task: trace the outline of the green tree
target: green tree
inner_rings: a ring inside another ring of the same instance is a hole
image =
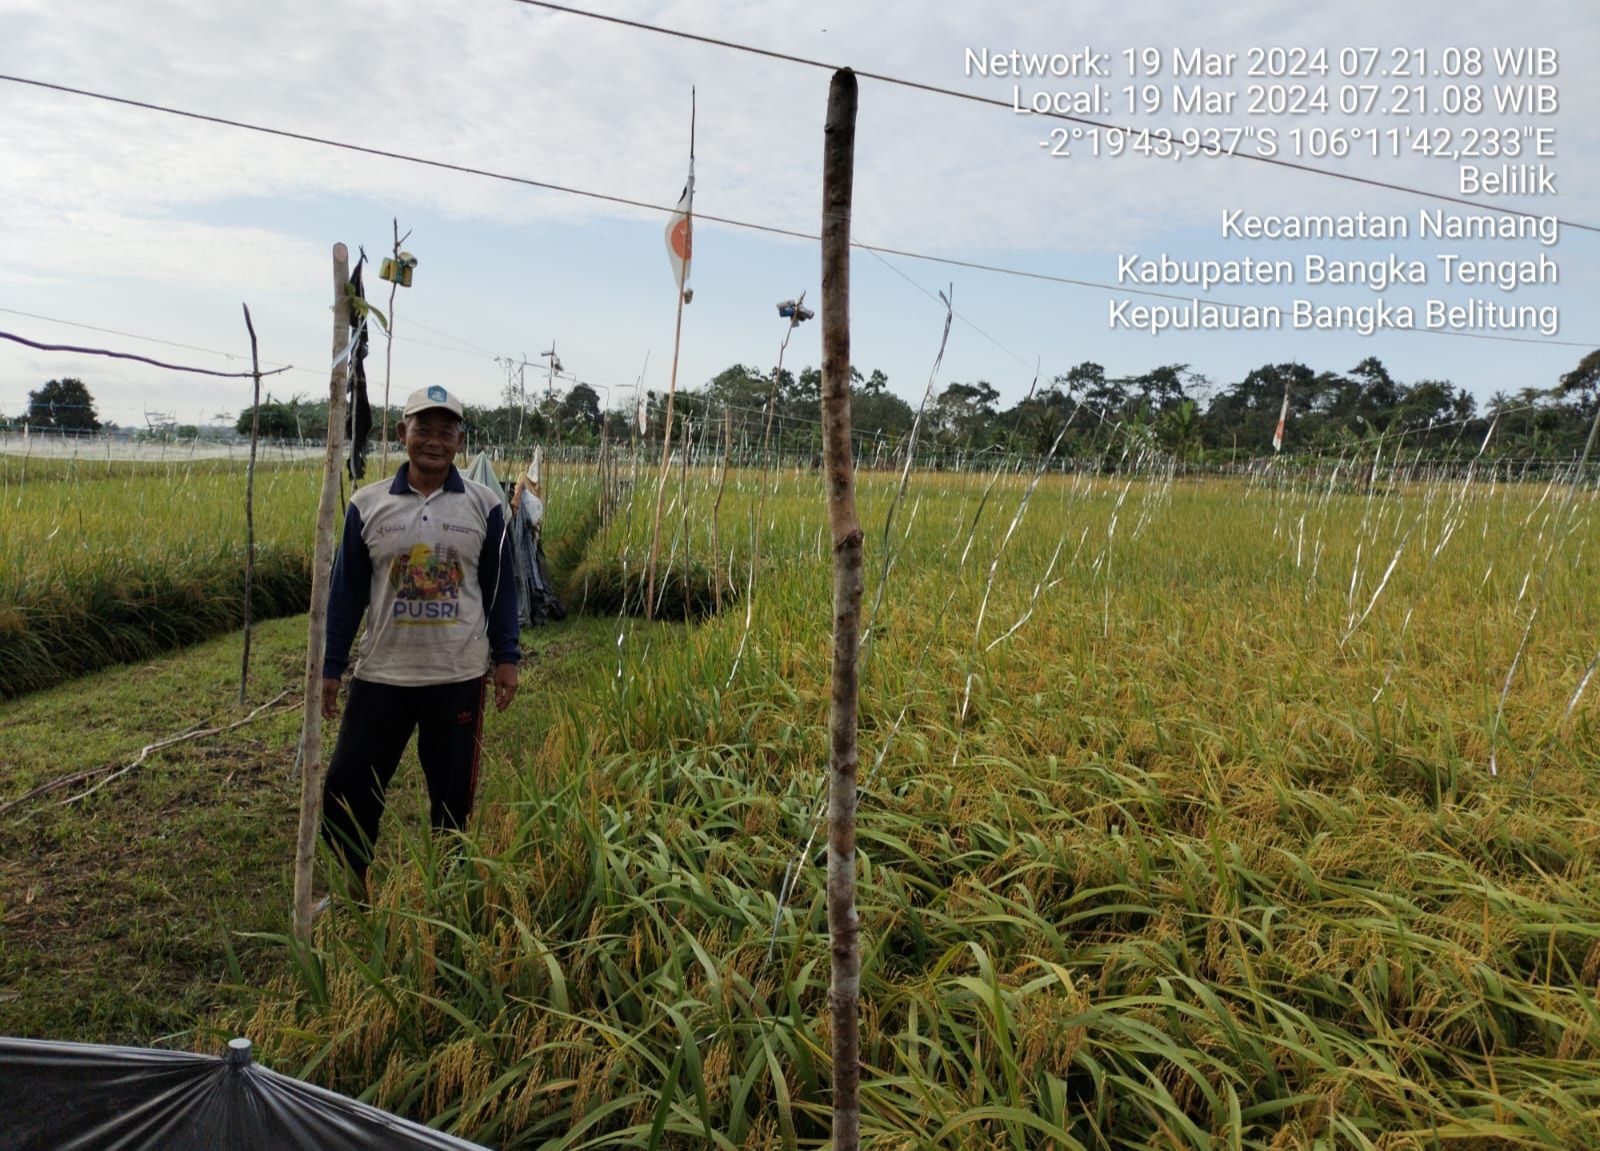
[[[270,396],[260,406],[259,434],[264,438],[281,440],[324,439],[327,428],[327,402],[309,403],[299,394],[286,401],[274,401]],[[251,431],[255,408],[247,407],[241,412],[235,425],[237,431],[247,436]]]
[[[575,384],[560,401],[557,411],[563,429],[568,432],[593,434],[598,432],[601,420],[601,409],[599,395],[593,387],[581,382]]]
[[[1198,456],[1202,448],[1201,433],[1201,420],[1195,400],[1186,398],[1171,406],[1161,414],[1157,426],[1157,436],[1165,449],[1182,460],[1192,460]]]
[[[874,390],[870,386],[852,397],[852,421],[855,428],[864,433],[875,434],[881,433],[892,441],[908,433],[915,417],[915,412],[908,402],[897,395],[883,390]]]
[[[1430,423],[1444,423],[1454,418],[1457,401],[1456,389],[1447,381],[1423,380],[1403,389],[1397,408],[1397,417],[1400,423],[1409,429],[1414,425],[1425,426]]]
[[[1600,349],[1585,355],[1574,369],[1560,377],[1559,386],[1560,394],[1565,397],[1576,397],[1576,407],[1580,415],[1592,417],[1595,411],[1597,396],[1600,392]]]
[[[99,430],[101,425],[96,412],[94,399],[83,381],[77,378],[50,379],[42,388],[29,392],[29,407],[25,420],[30,426],[79,433]]]
[[[998,391],[986,381],[980,380],[976,384],[952,383],[938,396],[934,413],[936,426],[945,442],[951,444],[960,443],[976,447],[986,446],[988,424],[995,414],[994,402],[998,399]]]
[[[1042,454],[1049,451],[1072,417],[1076,404],[1065,391],[1066,377],[1058,376],[1048,385],[999,416],[997,422],[1010,436],[1017,450]],[[1064,454],[1071,449],[1065,446],[1061,449]]]
[[[785,380],[780,386],[784,388],[784,399],[796,407],[814,406],[820,402],[822,373],[819,369],[807,365],[792,381]]]
[[[765,413],[772,391],[772,379],[756,370],[737,362],[716,375],[705,387],[705,395],[714,406],[730,408],[735,439],[759,443],[765,428]],[[784,394],[781,383],[777,395],[781,403]],[[783,375],[792,381],[792,375],[786,370]]]
[[[1382,428],[1392,422],[1401,394],[1401,389],[1377,357],[1367,357],[1351,369],[1350,375],[1361,382],[1362,388],[1359,404],[1359,413],[1370,423]]]
[[[1134,402],[1154,414],[1159,415],[1187,399],[1183,380],[1188,374],[1188,364],[1175,364],[1157,367],[1129,381]]]
[[[1084,404],[1091,409],[1093,415],[1114,420],[1122,415],[1128,400],[1127,389],[1121,380],[1107,379],[1103,365],[1086,361],[1071,368],[1065,378],[1066,388],[1080,394]]]
[[[1262,365],[1248,374],[1244,380],[1218,394],[1206,411],[1205,426],[1208,443],[1216,448],[1231,448],[1235,441],[1248,455],[1269,450],[1286,391],[1290,398],[1291,419],[1286,429],[1287,444],[1298,445],[1305,443],[1305,429],[1300,427],[1300,415],[1309,410],[1318,390],[1318,376],[1306,365],[1296,362]]]

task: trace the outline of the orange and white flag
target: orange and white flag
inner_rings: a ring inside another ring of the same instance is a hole
[[[692,290],[688,286],[692,253],[692,205],[694,185],[693,160],[691,155],[688,178],[675,210],[669,218],[665,235],[666,243],[676,283],[685,303],[692,301]]]
[[[1281,451],[1285,433],[1285,428],[1289,405],[1289,397],[1286,390],[1272,443],[1275,452]]]

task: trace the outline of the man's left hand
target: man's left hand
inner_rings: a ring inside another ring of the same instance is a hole
[[[510,705],[518,690],[518,665],[509,663],[503,663],[496,666],[493,677],[494,685],[495,706],[498,711],[503,711]]]

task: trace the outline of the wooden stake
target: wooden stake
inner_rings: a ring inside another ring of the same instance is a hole
[[[859,1144],[859,922],[855,902],[855,818],[858,762],[857,717],[859,687],[857,661],[862,591],[863,537],[856,510],[851,437],[849,299],[849,256],[857,82],[851,69],[840,69],[832,78],[826,115],[823,165],[822,276],[822,404],[824,469],[833,552],[833,594],[834,636],[831,677],[827,903],[831,958],[830,1019],[832,1042],[832,1151],[857,1151]]]
[[[688,524],[687,475],[692,444],[690,421],[685,419],[680,474],[680,530],[684,540],[683,577],[680,582],[683,595],[685,623],[690,621],[690,585],[689,574],[692,568],[692,530]]]
[[[609,462],[604,409],[602,413],[597,459],[597,470],[599,485],[598,515],[602,525],[606,522],[609,490]]]
[[[256,335],[247,305],[242,305],[252,350],[253,399],[250,446],[247,474],[246,506],[247,558],[245,573],[243,624],[243,642],[239,704],[241,708],[245,704],[250,661],[252,628],[253,578],[255,558],[255,547],[253,527],[253,482],[259,434],[260,374]]]
[[[391,283],[391,291],[387,321],[385,326],[386,350],[384,400],[381,437],[380,475],[387,476],[387,454],[389,442],[389,430],[388,419],[390,399],[390,384],[392,360],[392,347],[395,297],[401,274],[399,266],[400,246],[404,239],[398,234],[398,218],[393,218],[394,239],[393,248],[393,258],[395,262],[395,278]]]
[[[763,465],[762,479],[752,525],[751,555],[748,589],[752,597],[759,572],[760,560],[759,532],[764,519],[764,509],[772,472],[771,435],[777,410],[777,401],[785,353],[790,337],[799,321],[796,317],[791,317],[780,345],[780,352],[769,391],[762,447]],[[781,467],[781,427],[780,423],[779,452],[779,464]],[[796,303],[803,303],[804,295],[802,291]]]
[[[294,933],[302,943],[311,939],[313,863],[320,821],[323,775],[321,739],[321,687],[328,597],[333,553],[333,524],[340,491],[340,465],[350,351],[350,323],[348,251],[341,242],[333,247],[334,308],[333,365],[331,374],[327,441],[316,531],[306,664],[302,747],[301,802],[294,871]]]
[[[662,430],[662,456],[658,477],[658,490],[653,524],[651,548],[647,572],[647,582],[645,604],[646,620],[653,619],[654,593],[660,542],[660,529],[665,487],[670,461],[675,390],[681,338],[681,325],[684,305],[683,292],[678,295],[673,357],[669,381],[669,388]]]
[[[719,514],[725,488],[732,434],[732,407],[726,407],[723,434],[723,452],[717,492],[712,509],[711,536],[711,569],[713,585],[714,612],[720,616],[722,608],[720,587]]]

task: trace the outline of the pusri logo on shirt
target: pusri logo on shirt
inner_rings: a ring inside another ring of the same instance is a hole
[[[458,554],[453,547],[437,552],[427,544],[417,543],[405,554],[396,556],[391,564],[388,579],[396,594],[393,610],[393,621],[398,624],[453,624],[460,621],[460,595],[464,572]]]

